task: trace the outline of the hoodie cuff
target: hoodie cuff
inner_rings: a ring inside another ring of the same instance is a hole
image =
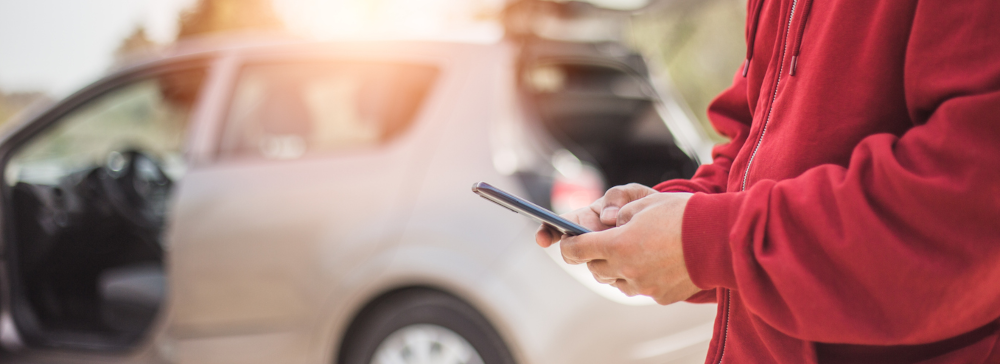
[[[686,193],[705,192],[695,183],[687,179],[675,179],[662,182],[652,187],[654,189],[660,192],[681,192]]]
[[[682,222],[682,249],[687,270],[694,284],[703,290],[719,287],[735,289],[736,285],[730,241],[730,232],[737,216],[737,212],[744,196],[740,193],[706,194],[697,192],[687,203]]]

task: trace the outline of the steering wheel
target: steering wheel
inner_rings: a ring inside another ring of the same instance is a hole
[[[150,155],[134,149],[130,149],[123,152],[116,151],[109,153],[106,164],[101,168],[101,185],[114,211],[122,218],[140,228],[156,231],[162,229],[165,219],[167,200],[173,183],[160,167],[159,162]]]

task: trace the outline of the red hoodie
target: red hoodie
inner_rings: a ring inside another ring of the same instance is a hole
[[[1000,363],[1000,105],[1000,0],[860,0],[854,1],[750,0],[748,5],[747,64],[736,75],[733,86],[721,94],[708,109],[714,128],[732,140],[713,149],[714,163],[701,166],[693,179],[666,181],[657,190],[697,192],[686,207],[682,229],[684,258],[694,284],[706,290],[689,300],[719,302],[719,312],[707,363]]]

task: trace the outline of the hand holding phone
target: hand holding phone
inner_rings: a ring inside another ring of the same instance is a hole
[[[503,191],[484,182],[479,182],[474,184],[472,188],[473,192],[484,198],[515,212],[529,217],[539,222],[557,230],[563,234],[571,236],[580,235],[591,231],[583,227],[569,221],[561,217],[549,210]]]

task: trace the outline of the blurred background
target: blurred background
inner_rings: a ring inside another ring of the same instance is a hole
[[[720,138],[706,120],[706,106],[730,81],[743,60],[745,0],[0,0],[0,131],[31,121],[4,141],[0,209],[4,216],[0,284],[12,287],[0,301],[0,362],[77,363],[79,356],[60,357],[60,350],[94,355],[94,362],[290,363],[596,363],[703,363],[716,314],[714,305],[679,303],[664,307],[645,296],[628,297],[613,287],[597,283],[585,265],[566,265],[557,246],[541,249],[532,243],[538,223],[491,205],[469,192],[471,183],[481,180],[560,213],[587,206],[610,186],[690,177]],[[412,353],[456,353],[450,360],[416,360]]]
[[[97,0],[82,1],[62,0],[0,0],[0,125],[32,104],[46,104],[65,96],[139,54],[165,47],[186,38],[231,32],[281,32],[312,39],[448,38],[486,41],[502,36],[501,13],[507,0]],[[628,14],[623,39],[647,58],[657,77],[670,78],[680,96],[714,141],[722,140],[707,123],[705,109],[712,98],[730,83],[733,73],[743,60],[745,0],[591,0],[598,7],[623,10]]]

